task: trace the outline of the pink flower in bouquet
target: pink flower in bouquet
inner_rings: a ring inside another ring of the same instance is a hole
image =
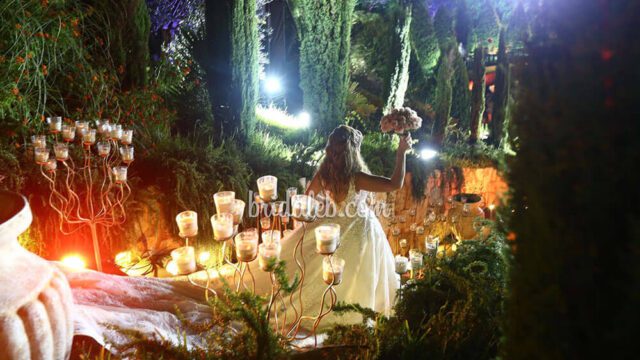
[[[415,111],[407,107],[400,108],[394,109],[382,118],[380,123],[382,132],[388,132],[393,131],[400,134],[406,131],[419,129],[422,124],[422,120]]]

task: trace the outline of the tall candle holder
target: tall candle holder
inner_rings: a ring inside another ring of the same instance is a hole
[[[68,235],[86,227],[90,229],[97,271],[102,271],[102,262],[97,227],[101,226],[106,228],[123,224],[126,219],[125,204],[132,192],[128,184],[126,167],[119,167],[120,163],[125,161],[118,156],[118,140],[102,136],[101,147],[95,151],[92,148],[96,141],[97,129],[90,126],[88,122],[76,121],[75,126],[62,123],[62,118],[55,116],[47,119],[48,135],[34,135],[32,141],[35,161],[40,167],[41,174],[47,181],[49,188],[48,204],[59,216],[59,229],[63,234]],[[49,140],[52,145],[55,157],[50,159],[51,152],[47,144]],[[97,123],[101,128],[104,123]]]

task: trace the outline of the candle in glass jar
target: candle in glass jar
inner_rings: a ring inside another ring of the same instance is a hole
[[[121,143],[125,145],[130,145],[132,144],[133,130],[129,129],[130,130],[123,130],[120,139]]]
[[[328,285],[338,285],[341,283],[345,264],[345,260],[335,256],[325,257],[323,260],[323,278],[324,282]]]
[[[262,217],[260,220],[260,227],[263,229],[270,229],[271,225],[271,219],[268,217]]]
[[[439,244],[439,238],[436,236],[428,235],[425,240],[425,246],[427,254],[431,256],[435,256],[437,252]]]
[[[110,136],[112,140],[120,140],[123,134],[122,125],[113,125],[110,131]]]
[[[196,271],[195,251],[192,246],[186,246],[175,249],[171,252],[171,256],[174,263],[177,269],[177,274],[183,275],[192,273]]]
[[[328,224],[319,226],[315,228],[316,241],[316,248],[318,253],[327,255],[332,254],[336,251],[339,243],[340,233],[340,226],[337,224]]]
[[[264,231],[262,234],[262,241],[265,243],[280,243],[281,235],[279,231],[275,230],[267,230],[269,231]]]
[[[420,235],[424,234],[425,229],[424,226],[419,226],[415,229],[416,233],[416,234]]]
[[[62,117],[57,116],[55,117],[47,117],[46,121],[49,126],[49,131],[53,133],[57,133],[61,131],[62,127]]]
[[[392,235],[395,236],[399,236],[400,234],[401,233],[399,228],[393,228],[392,231]]]
[[[96,139],[96,130],[94,129],[87,129],[84,133],[83,131],[82,139],[84,144],[87,145],[92,145],[95,143]]]
[[[60,161],[64,161],[68,159],[69,155],[69,148],[67,144],[65,143],[58,143],[54,145],[54,151],[56,159]]]
[[[408,243],[407,239],[402,239],[399,241],[399,245],[402,249],[406,249],[408,245]]]
[[[99,156],[103,157],[107,157],[109,154],[111,148],[111,144],[109,142],[105,142],[101,141],[97,143],[97,148]]]
[[[63,125],[62,128],[62,132],[63,140],[67,142],[72,142],[75,138],[76,132],[76,128],[73,126],[67,125]]]
[[[406,257],[399,255],[398,254],[395,258],[395,269],[396,273],[401,275],[406,273],[409,269],[409,259]]]
[[[44,135],[33,135],[31,138],[33,147],[36,148],[44,148],[47,146],[46,143],[46,136]]]
[[[89,129],[88,124],[86,121],[76,121],[75,123],[76,131],[78,136],[81,136]]]
[[[277,195],[277,178],[270,175],[260,177],[257,181],[258,188],[260,196],[263,200],[268,201],[273,200],[277,198],[276,193]]]
[[[111,126],[108,119],[107,119],[102,120],[98,119],[94,121],[96,126],[98,134],[105,134],[108,136],[111,129]]]
[[[128,147],[120,147],[120,151],[122,159],[123,162],[127,164],[133,162],[134,158],[134,148],[130,146],[126,146]]]
[[[280,257],[281,247],[280,243],[261,243],[258,248],[258,260],[260,269],[267,272],[273,271],[273,269]]]
[[[234,198],[232,205],[232,210],[233,220],[234,224],[239,224],[243,221],[242,220],[244,214],[245,206],[245,202],[241,200],[235,199]]]
[[[411,267],[411,269],[415,271],[419,269],[423,266],[423,254],[417,249],[411,249],[409,252],[409,256]]]
[[[179,228],[180,234],[178,234],[182,237],[195,237],[198,233],[198,217],[197,212],[188,210],[180,213],[176,216],[176,221]]]
[[[34,149],[35,161],[38,164],[43,165],[48,161],[50,152],[48,151],[50,150],[45,147],[42,147]]]
[[[56,170],[57,168],[57,163],[55,159],[49,159],[44,165],[46,170],[51,172]]]
[[[127,174],[128,168],[125,166],[118,166],[112,168],[116,184],[117,183],[123,183],[127,181]]]
[[[217,214],[226,213],[233,213],[233,201],[235,198],[235,192],[231,191],[221,191],[223,192],[218,192],[213,195]]]
[[[215,240],[219,241],[223,241],[229,239],[233,234],[233,218],[232,214],[228,213],[222,213],[211,216],[211,221]]]
[[[236,235],[235,239],[236,255],[239,261],[244,262],[250,262],[256,259],[258,248],[258,232],[256,228],[252,228],[244,231]]]

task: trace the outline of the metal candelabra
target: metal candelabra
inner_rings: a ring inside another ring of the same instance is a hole
[[[92,127],[89,122],[76,121],[74,125],[62,123],[62,117],[47,118],[49,135],[33,135],[32,140],[35,161],[40,167],[41,174],[48,182],[50,191],[48,199],[49,205],[58,213],[60,222],[59,228],[63,234],[68,235],[86,227],[90,229],[97,270],[102,271],[100,244],[97,233],[97,226],[110,227],[124,223],[126,216],[125,204],[131,193],[131,189],[127,182],[127,170],[134,158],[132,143],[133,130],[124,130],[121,125],[110,124],[108,120],[96,120]],[[50,158],[51,152],[49,144],[53,147],[54,157]],[[74,155],[78,158],[75,162]]]

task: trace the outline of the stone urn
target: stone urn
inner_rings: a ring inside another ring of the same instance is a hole
[[[474,221],[479,217],[484,219],[484,212],[480,206],[482,199],[480,195],[474,194],[462,193],[453,196],[453,205],[448,214],[448,221],[451,225],[452,231],[456,232],[461,240],[468,240],[473,239],[478,235],[474,226]]]
[[[67,359],[70,355],[73,333],[72,306],[73,302],[69,285],[64,275],[50,263],[21,247],[16,238],[31,225],[32,215],[27,199],[18,194],[0,190],[0,360],[11,359]]]

